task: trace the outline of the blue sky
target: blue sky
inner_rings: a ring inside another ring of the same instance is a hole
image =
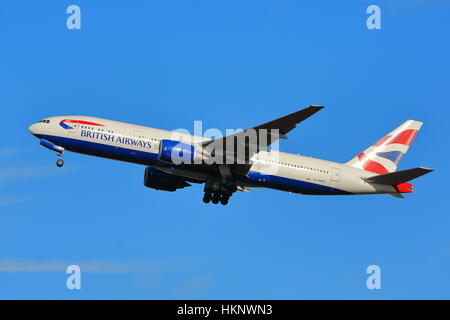
[[[0,104],[3,115],[0,150],[0,298],[78,299],[82,298],[193,299],[351,299],[450,298],[450,220],[447,201],[450,62],[450,3],[446,1],[169,1],[6,1],[0,4],[1,65],[0,82]],[[328,106],[289,134],[289,140],[281,141],[281,150],[344,162],[407,119],[422,120],[425,124],[399,169],[426,166],[437,170],[415,181],[417,192],[402,200],[386,196],[317,197],[294,195],[271,190],[235,194],[227,207],[202,204],[202,185],[168,194],[143,187],[143,166],[67,153],[64,169],[55,167],[56,155],[41,147],[27,131],[28,125],[47,116],[73,114],[96,116],[167,129],[192,128],[194,120],[202,120],[204,128],[247,128],[297,110],[311,104]],[[82,290],[67,291],[65,265],[78,264],[82,270]],[[382,290],[366,289],[366,267],[375,264],[382,268]],[[80,5],[82,15],[81,30],[66,29],[66,7],[72,4]],[[380,5],[382,30],[366,29],[366,8],[371,4]]]

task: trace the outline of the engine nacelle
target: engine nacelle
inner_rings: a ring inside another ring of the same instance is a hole
[[[144,186],[151,188],[158,190],[173,191],[177,190],[191,185],[182,178],[166,173],[152,167],[148,167],[145,169],[144,180]]]
[[[202,163],[202,155],[201,151],[197,150],[193,145],[177,141],[171,140],[161,140],[159,148],[159,160],[170,163],[177,164],[187,164]]]

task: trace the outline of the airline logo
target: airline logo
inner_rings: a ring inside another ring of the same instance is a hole
[[[358,154],[357,158],[359,163],[358,163],[357,167],[364,169],[364,170],[379,174],[384,174],[396,171],[399,163],[408,150],[416,136],[422,125],[422,123],[417,121],[408,120],[396,129],[375,143],[365,151]]]
[[[68,124],[81,124],[93,126],[102,126],[104,125],[92,122],[80,120],[77,120],[65,119],[61,121],[60,122],[59,124],[62,128],[67,129],[73,129],[73,127]]]

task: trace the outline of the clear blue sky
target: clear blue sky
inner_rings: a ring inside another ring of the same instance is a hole
[[[0,298],[160,298],[232,298],[243,299],[354,298],[450,298],[450,219],[448,207],[449,150],[448,136],[450,77],[450,5],[449,1],[147,1],[6,1],[0,3],[1,66],[0,79],[0,105],[2,111],[0,157]],[[38,145],[38,141],[26,131],[29,124],[47,116],[73,114],[96,116],[167,129],[192,128],[194,120],[202,120],[206,128],[247,128],[312,104],[328,106],[290,133],[289,140],[281,142],[281,150],[344,162],[407,119],[423,120],[425,124],[399,169],[426,166],[437,170],[415,181],[417,192],[402,200],[386,196],[317,197],[296,195],[270,190],[235,194],[227,207],[202,204],[202,185],[168,194],[143,187],[143,166],[67,153],[65,168],[55,167],[56,155]],[[81,291],[67,291],[65,266],[76,263],[83,269]],[[72,3],[82,7],[82,30],[66,29],[66,7]],[[366,266],[378,264],[382,271],[382,291],[366,289]],[[366,29],[366,7],[377,3],[382,9],[382,30]]]

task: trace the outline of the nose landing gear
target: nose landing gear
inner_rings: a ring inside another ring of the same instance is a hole
[[[64,164],[64,160],[61,158],[57,160],[56,164],[58,167],[62,167]]]
[[[57,167],[62,167],[64,164],[64,151],[59,151],[61,152],[57,152],[57,156],[59,157],[57,161],[56,162]]]
[[[41,139],[39,144],[51,150],[56,152],[59,158],[56,163],[56,164],[58,167],[62,167],[64,164],[63,156],[64,154],[64,148],[53,143],[45,139]]]

